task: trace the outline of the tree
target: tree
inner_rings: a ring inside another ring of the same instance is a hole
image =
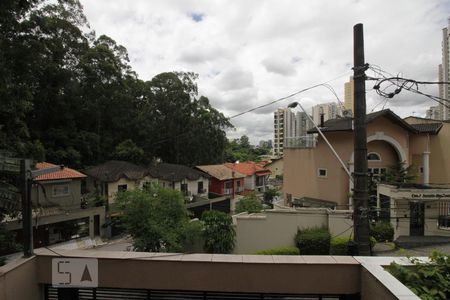
[[[222,212],[212,210],[214,211],[205,211],[201,218],[204,223],[204,236],[205,240],[204,249],[207,253],[229,253],[233,250],[235,242],[235,237],[236,233],[232,224],[232,217]]]
[[[263,208],[261,201],[257,198],[255,193],[253,192],[248,195],[244,197],[236,203],[236,208],[235,212],[238,213],[246,212],[251,213],[255,213],[260,212]]]
[[[225,151],[225,161],[231,162],[242,161],[260,161],[260,156],[269,154],[270,150],[266,148],[256,147],[250,144],[249,139],[245,134],[238,139],[228,140]]]
[[[264,203],[272,207],[273,207],[273,200],[276,196],[280,195],[279,194],[278,190],[274,189],[267,188],[263,195]]]
[[[122,221],[126,230],[133,238],[133,246],[139,251],[168,252],[176,252],[183,251],[183,241],[185,238],[185,231],[189,226],[189,214],[184,204],[184,198],[180,192],[172,189],[166,189],[156,186],[152,186],[146,191],[137,189],[137,190],[122,192],[117,195],[117,200],[118,206],[123,212]]]
[[[112,156],[114,159],[132,162],[139,165],[145,163],[146,161],[144,150],[136,145],[131,139],[127,139],[121,143],[116,146],[114,152]]]
[[[417,170],[415,166],[414,165],[410,165],[406,167],[406,162],[402,162],[398,161],[395,165],[389,167],[389,168],[386,173],[386,181],[389,183],[410,183],[416,180],[418,175],[417,174]]]

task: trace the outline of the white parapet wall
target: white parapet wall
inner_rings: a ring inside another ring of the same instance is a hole
[[[352,232],[353,221],[351,220],[352,211],[341,211],[331,210],[324,208],[300,208],[294,209],[290,209],[280,209],[268,210],[261,213],[253,214],[249,214],[243,213],[233,216],[236,232],[236,242],[234,250],[234,254],[253,254],[260,250],[291,246],[295,246],[294,239],[298,228],[325,227],[329,228],[331,236],[344,236],[348,237]]]

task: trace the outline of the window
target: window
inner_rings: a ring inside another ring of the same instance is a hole
[[[198,184],[198,193],[201,194],[205,192],[203,188],[203,181],[199,181]]]
[[[318,177],[327,177],[327,169],[321,168],[319,168],[318,171]]]
[[[241,192],[241,180],[237,180],[236,182],[237,188],[237,192]]]
[[[127,184],[122,184],[124,185],[118,185],[118,192],[123,192],[127,191]]]
[[[367,160],[372,161],[381,161],[381,158],[379,154],[374,152],[370,152],[369,154],[368,152],[367,159]]]
[[[53,188],[53,195],[54,197],[65,196],[69,195],[70,191],[69,189],[69,185],[67,184],[63,184],[65,185],[54,185]]]
[[[184,195],[188,195],[188,185],[186,183],[182,183],[181,186],[181,191]]]
[[[225,189],[224,194],[228,195],[233,193],[233,182],[230,180],[225,182]]]
[[[368,173],[371,175],[372,179],[378,182],[382,181],[386,179],[386,168],[368,168]]]

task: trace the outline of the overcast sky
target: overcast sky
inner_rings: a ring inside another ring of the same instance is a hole
[[[364,23],[366,61],[393,73],[420,80],[438,80],[437,67],[441,60],[442,28],[446,26],[450,11],[450,0],[440,0],[361,1],[355,0],[324,1],[314,0],[241,1],[137,0],[81,0],[91,27],[98,35],[106,34],[128,49],[132,66],[142,80],[149,80],[160,72],[175,71],[192,71],[199,74],[198,84],[200,93],[208,97],[214,107],[229,116],[269,102],[312,85],[329,81],[343,101],[344,82],[348,80],[353,62],[352,44],[353,24]],[[238,137],[246,133],[254,144],[263,139],[273,139],[273,110],[300,99],[308,110],[315,104],[337,100],[327,88],[320,87],[293,98],[233,119],[235,130],[228,133],[228,137]],[[403,92],[386,103],[371,89],[373,84],[368,82],[367,105],[369,113],[378,104],[376,109],[389,108],[403,117],[410,115],[423,116],[428,106],[436,104],[430,100]],[[437,87],[427,87],[422,91],[437,95]]]

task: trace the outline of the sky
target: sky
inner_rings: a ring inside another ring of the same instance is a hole
[[[450,11],[450,0],[379,0],[375,1],[351,0],[328,1],[318,0],[237,1],[201,0],[81,0],[90,25],[97,35],[106,34],[128,49],[131,65],[141,80],[149,80],[159,73],[174,71],[191,71],[199,74],[198,85],[200,94],[209,98],[212,105],[228,117],[267,103],[318,83],[329,82],[342,102],[344,97],[344,84],[352,74],[353,58],[353,26],[358,23],[364,24],[365,61],[393,74],[418,80],[434,81],[438,80],[438,65],[441,61],[442,28],[446,26]],[[246,134],[255,145],[260,140],[273,139],[273,113],[277,108],[284,107],[294,101],[300,101],[308,111],[316,104],[338,100],[327,88],[319,87],[294,97],[230,120],[236,128],[226,133],[230,139]],[[372,82],[367,82],[367,112],[389,108],[404,118],[409,115],[424,116],[427,107],[438,104],[427,98],[404,91],[387,102],[375,93]],[[421,91],[438,96],[437,86],[424,86]],[[368,76],[376,76],[369,71]]]

